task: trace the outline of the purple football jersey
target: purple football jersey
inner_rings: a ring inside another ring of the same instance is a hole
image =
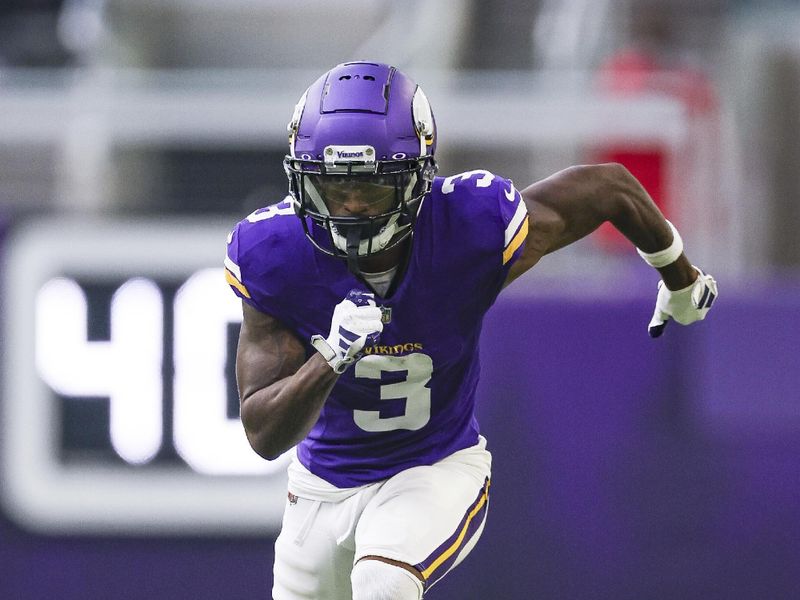
[[[365,347],[363,357],[341,376],[331,392],[314,427],[297,448],[299,460],[308,470],[338,487],[351,487],[384,479],[413,466],[431,464],[456,451],[477,444],[479,428],[474,414],[475,394],[480,368],[478,342],[484,315],[496,299],[510,267],[521,252],[528,226],[527,208],[511,182],[485,171],[473,171],[447,178],[437,177],[418,214],[409,262],[401,281],[388,297],[375,299],[384,310],[384,329],[378,344]],[[256,211],[236,226],[229,239],[225,275],[237,295],[254,307],[278,319],[295,332],[311,356],[310,337],[315,334],[328,335],[334,307],[354,288],[368,290],[367,286],[348,271],[345,261],[321,254],[305,237],[303,229],[288,200]]]

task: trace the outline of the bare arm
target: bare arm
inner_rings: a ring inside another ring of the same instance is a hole
[[[564,247],[586,236],[607,220],[637,247],[646,252],[654,252],[668,247],[672,241],[672,233],[663,215],[639,182],[620,164],[604,164],[571,167],[527,187],[521,193],[531,217],[524,252],[512,267],[506,280],[506,285],[536,264],[544,255]],[[677,261],[658,270],[668,289],[677,290],[689,285],[697,278],[697,273],[683,253]]]
[[[302,440],[316,423],[323,405],[338,376],[317,352],[306,361],[304,347],[293,333],[274,318],[258,311],[243,302],[243,320],[236,357],[236,373],[240,399],[241,418],[250,445],[260,456],[272,460]]]

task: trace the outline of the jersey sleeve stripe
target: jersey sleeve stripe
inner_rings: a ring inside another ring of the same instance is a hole
[[[525,240],[528,232],[529,224],[529,220],[526,216],[519,229],[505,249],[503,253],[503,264],[505,265],[512,257],[516,251],[522,244]]]
[[[237,280],[241,282],[242,277],[240,267],[235,263],[226,255],[224,262],[225,267]]]
[[[504,239],[504,246],[507,247],[514,237],[520,225],[527,216],[527,206],[521,199],[518,204],[515,212],[511,220],[505,230]]]
[[[245,286],[232,274],[230,270],[226,268],[225,271],[225,276],[227,283],[238,291],[246,298],[250,299],[251,295]]]
[[[415,566],[421,573],[427,585],[431,585],[448,571],[458,556],[458,552],[472,537],[478,530],[483,522],[487,511],[490,481],[488,477],[477,499],[469,509],[453,535],[423,562]],[[437,570],[436,577],[432,579],[432,577]]]

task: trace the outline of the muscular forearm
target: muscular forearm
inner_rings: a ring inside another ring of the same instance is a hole
[[[272,460],[302,440],[316,423],[323,405],[338,377],[319,354],[315,353],[294,374],[279,380],[264,388],[256,390],[243,397],[241,405],[241,418],[248,440],[255,451],[263,457]]]
[[[669,247],[673,240],[673,234],[663,215],[640,183],[625,168],[617,168],[611,185],[613,202],[608,219],[618,230],[638,248],[645,252],[655,252]],[[696,279],[697,273],[684,253],[679,255],[678,259],[658,270],[667,288],[673,290],[685,288]]]
[[[236,374],[241,403],[241,418],[249,443],[258,454],[267,459],[274,459],[304,439],[319,419],[320,412],[339,376],[353,363],[368,340],[376,340],[383,328],[381,311],[376,305],[373,294],[351,289],[345,299],[334,307],[329,338],[313,335],[310,343],[316,350],[307,360],[305,348],[295,333],[277,320],[243,302],[243,319],[236,359]]]
[[[526,188],[521,192],[528,206],[531,222],[524,253],[512,268],[508,282],[530,268],[544,255],[564,247],[590,234],[605,222],[609,222],[639,249],[649,253],[664,249],[672,243],[672,233],[664,217],[647,192],[623,165],[616,164],[573,166]],[[689,285],[697,275],[687,258],[681,255],[676,262],[658,270],[669,289],[680,289]]]

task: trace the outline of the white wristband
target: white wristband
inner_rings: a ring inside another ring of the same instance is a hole
[[[637,248],[638,254],[651,266],[655,268],[660,268],[668,265],[676,261],[683,252],[683,241],[678,231],[668,219],[667,222],[673,234],[673,240],[669,247],[659,251],[651,253],[646,253]]]

